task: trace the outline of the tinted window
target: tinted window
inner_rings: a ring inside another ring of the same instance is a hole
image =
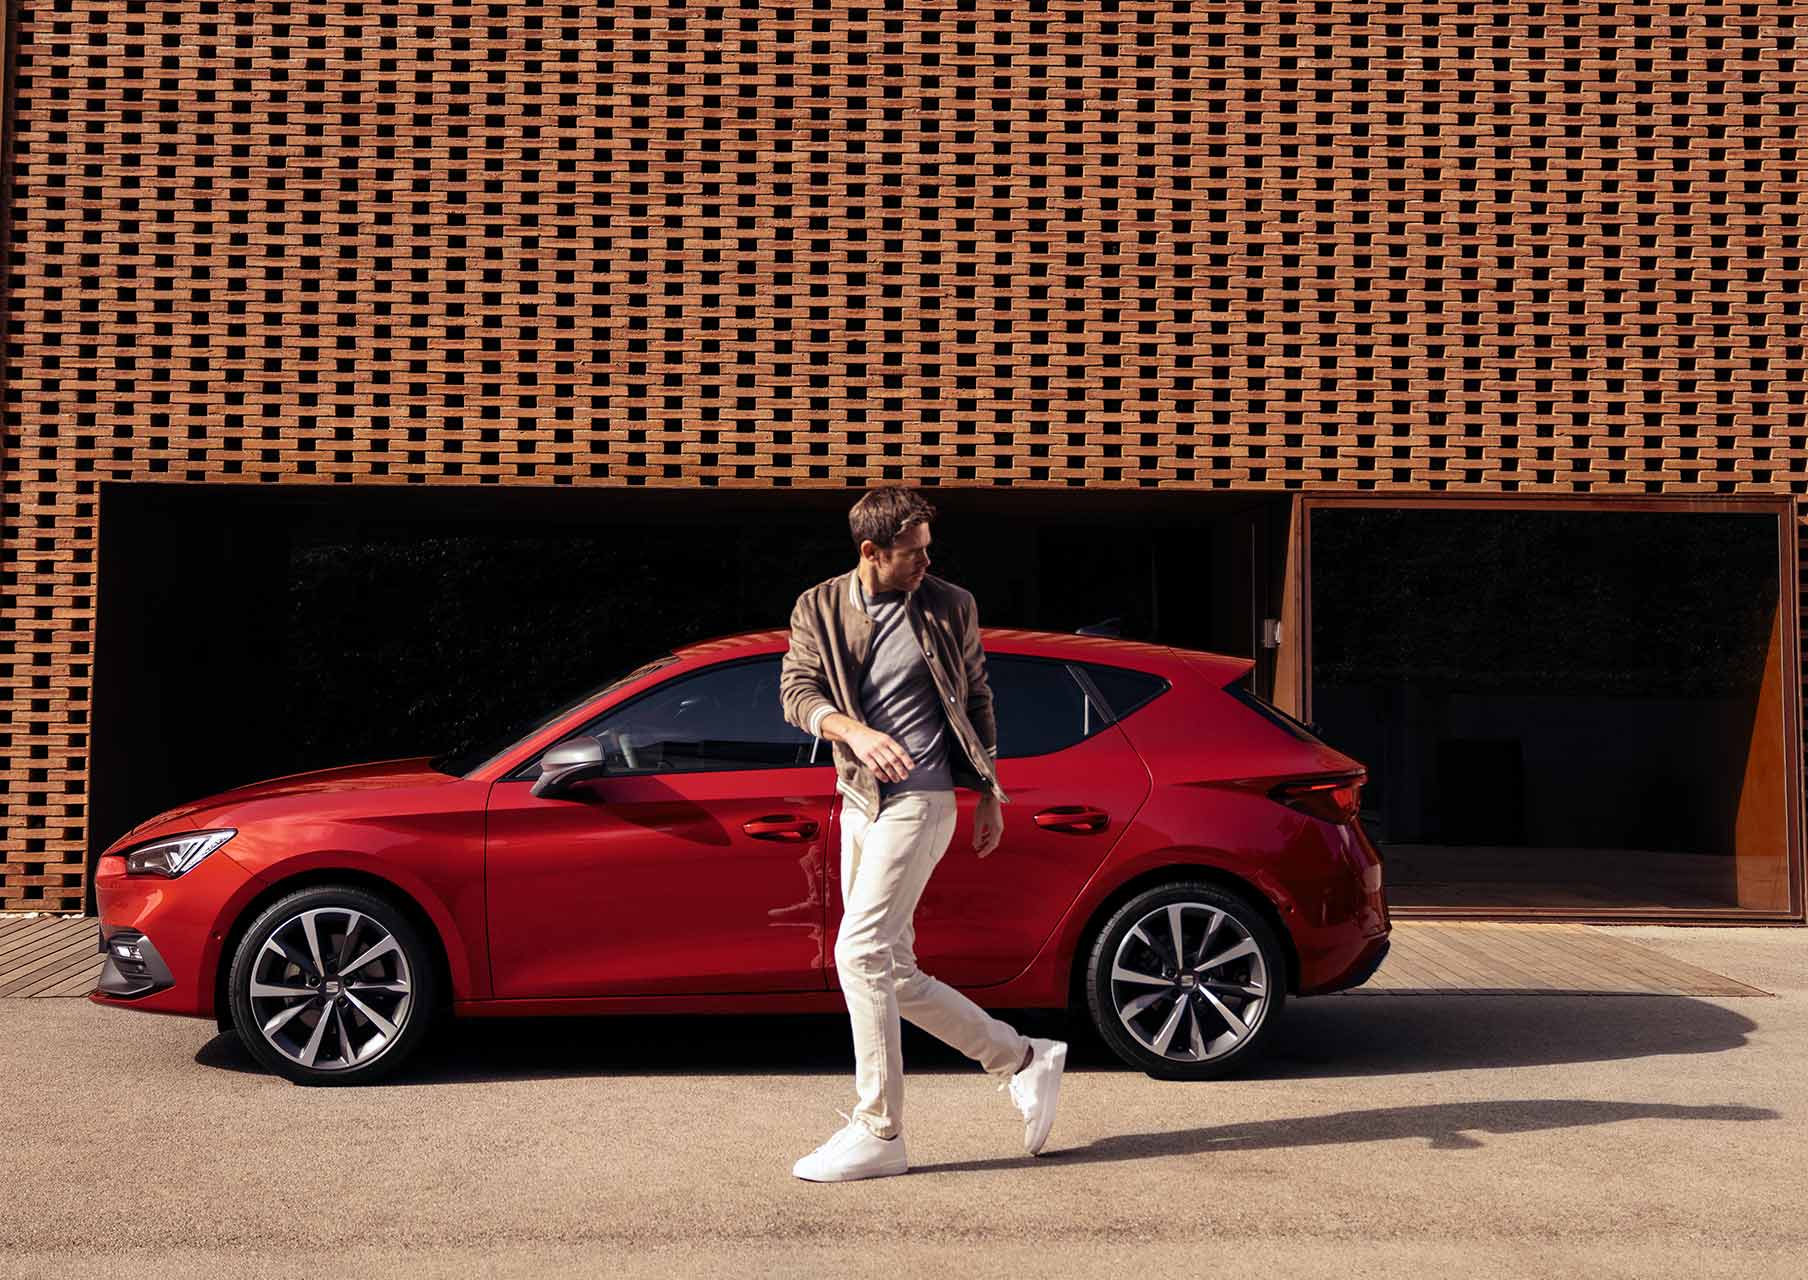
[[[1040,755],[1067,748],[1103,728],[1108,718],[1088,699],[1064,663],[992,654],[987,656],[988,681],[992,691],[998,731],[999,758]]]
[[[1227,692],[1268,720],[1300,740],[1320,745],[1326,745],[1313,729],[1247,687],[1249,676],[1248,672],[1244,677],[1226,687]]]
[[[1122,719],[1166,690],[1170,686],[1165,679],[1139,670],[1090,663],[1081,665],[1110,708],[1115,719]]]
[[[773,768],[809,763],[812,738],[783,720],[778,689],[781,654],[753,661],[721,665],[670,681],[621,708],[613,709],[585,729],[603,743],[611,772],[673,772]]]

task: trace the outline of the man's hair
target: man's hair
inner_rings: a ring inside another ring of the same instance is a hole
[[[856,549],[868,539],[881,548],[889,549],[895,540],[915,524],[934,520],[937,511],[914,488],[900,485],[887,485],[870,488],[849,511],[849,527]]]

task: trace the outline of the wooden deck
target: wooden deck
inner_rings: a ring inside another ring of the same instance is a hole
[[[1615,937],[1612,927],[1565,924],[1413,921],[1397,922],[1389,956],[1377,976],[1350,994],[1360,996],[1434,992],[1525,994],[1649,994],[1679,996],[1762,996],[1765,992],[1725,976],[1683,963],[1651,948]],[[81,997],[92,989],[102,967],[94,918],[77,916],[0,914],[0,997]]]
[[[1619,938],[1611,926],[1550,923],[1422,921],[1396,921],[1390,951],[1379,973],[1351,995],[1447,992],[1521,994],[1652,994],[1678,996],[1763,996],[1769,993],[1720,974],[1681,962],[1650,947]]]
[[[104,960],[97,949],[98,931],[95,918],[78,916],[0,914],[0,997],[83,996],[93,989]]]

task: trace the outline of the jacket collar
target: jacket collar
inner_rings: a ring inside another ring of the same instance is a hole
[[[854,661],[862,669],[870,656],[875,623],[861,605],[858,590],[858,567],[845,574],[839,589],[839,613],[844,634],[848,639]],[[912,634],[920,638],[925,624],[921,616],[922,603],[918,598],[922,590],[920,586],[906,592],[904,615]]]
[[[845,573],[840,591],[841,609],[845,620],[854,625],[870,624],[872,620],[860,603],[860,585],[857,567]],[[906,613],[912,612],[917,603],[916,597],[920,587],[905,591]]]

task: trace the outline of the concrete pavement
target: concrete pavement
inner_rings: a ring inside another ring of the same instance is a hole
[[[1196,1086],[1152,1081],[1079,1041],[1047,1153],[1023,1157],[1017,1113],[973,1066],[911,1030],[907,1041],[909,1176],[829,1187],[794,1181],[789,1165],[839,1125],[852,1094],[844,1018],[658,1018],[460,1025],[441,1037],[399,1082],[362,1090],[295,1088],[259,1072],[238,1044],[202,1022],[128,1014],[74,1001],[0,1001],[0,1073],[15,1104],[0,1167],[0,1276],[42,1276],[549,1275],[1006,1276],[1235,1272],[1307,1277],[1461,1273],[1465,1276],[1798,1276],[1807,1251],[1808,931],[1644,928],[1624,932],[1639,944],[1775,993],[1774,997],[1424,995],[1336,996],[1290,1004],[1277,1049],[1257,1075]],[[1060,1029],[1046,1013],[1016,1019],[1034,1034]]]

